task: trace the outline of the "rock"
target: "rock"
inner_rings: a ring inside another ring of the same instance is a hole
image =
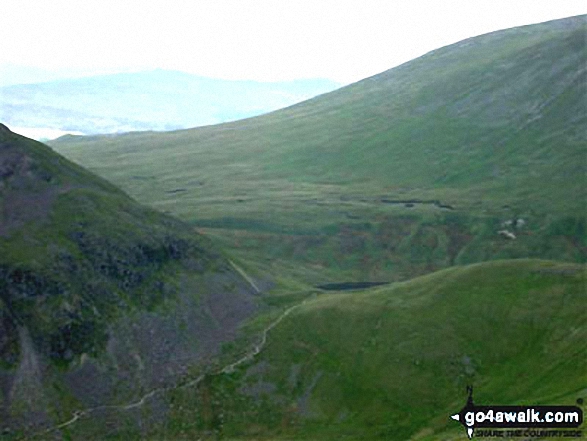
[[[507,230],[502,230],[498,231],[498,234],[508,239],[515,240],[516,238],[515,234]]]

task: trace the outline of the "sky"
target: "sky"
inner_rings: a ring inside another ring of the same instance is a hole
[[[348,84],[391,68],[439,47],[491,31],[587,13],[587,2],[571,0],[442,0],[361,0],[357,1],[305,0],[212,0],[208,1],[140,0],[74,0],[2,0],[0,73],[27,67],[65,77],[107,73],[162,69],[178,70],[214,78],[266,81],[280,81],[301,78],[327,78],[342,84]]]

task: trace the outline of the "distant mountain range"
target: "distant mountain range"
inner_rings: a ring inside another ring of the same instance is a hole
[[[233,81],[208,78],[175,71],[155,70],[146,72],[114,74],[30,84],[13,85],[0,87],[0,118],[7,126],[28,136],[53,138],[64,132],[91,134],[151,130],[157,131],[179,129],[214,124],[255,116],[285,107],[338,88],[339,84],[325,79],[313,79],[278,82]]]

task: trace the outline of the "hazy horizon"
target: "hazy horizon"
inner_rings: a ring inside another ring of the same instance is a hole
[[[389,69],[436,49],[475,36],[503,29],[584,14],[587,10],[583,2],[572,0],[554,3],[547,1],[482,1],[470,2],[462,0],[433,3],[422,0],[399,4],[375,0],[367,5],[353,1],[292,2],[287,4],[264,1],[239,2],[227,0],[212,3],[180,1],[172,4],[158,0],[147,3],[134,1],[123,2],[101,1],[77,2],[62,0],[44,4],[29,0],[7,0],[3,8],[6,20],[0,31],[0,38],[9,42],[0,59],[0,85],[16,84],[14,76],[22,75],[21,83],[27,83],[88,76],[159,69],[180,71],[210,78],[272,82],[299,79],[328,79],[346,85]]]

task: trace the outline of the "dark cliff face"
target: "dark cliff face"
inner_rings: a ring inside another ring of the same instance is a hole
[[[0,129],[0,374],[9,377],[6,397],[20,396],[15,391],[23,382],[12,381],[22,375],[26,357],[23,345],[32,347],[27,353],[33,353],[43,367],[38,373],[28,372],[30,379],[46,385],[52,371],[65,378],[65,395],[73,394],[76,400],[95,404],[113,399],[112,381],[88,366],[112,363],[128,358],[129,354],[157,364],[149,376],[141,377],[146,386],[156,381],[154,372],[159,372],[158,381],[175,381],[167,372],[167,361],[181,352],[185,359],[195,361],[218,349],[222,341],[233,337],[238,324],[255,310],[254,291],[212,247],[209,242],[183,223],[139,205],[113,186],[54,153],[44,145],[12,133],[4,125]],[[0,402],[0,414],[15,406],[9,397]],[[89,381],[98,386],[90,391],[75,386]],[[175,368],[176,376],[188,369],[186,364]],[[59,409],[59,403],[49,401],[46,406]],[[129,377],[138,368],[132,367],[123,376]],[[166,337],[159,345],[154,334]],[[183,324],[176,318],[180,311],[184,316]],[[112,375],[121,375],[118,366]]]
[[[107,322],[121,312],[133,308],[152,309],[176,291],[166,275],[174,264],[181,266],[188,260],[194,260],[198,271],[203,272],[214,259],[213,254],[200,245],[198,237],[178,222],[150,212],[134,203],[119,192],[53,154],[46,147],[11,133],[3,125],[0,141],[0,195],[2,199],[2,214],[0,234],[0,299],[4,304],[3,327],[6,331],[4,353],[15,354],[16,326],[26,327],[39,351],[57,363],[67,364],[83,353],[97,354],[105,346]],[[6,356],[2,361],[10,366],[16,362],[16,356]]]

